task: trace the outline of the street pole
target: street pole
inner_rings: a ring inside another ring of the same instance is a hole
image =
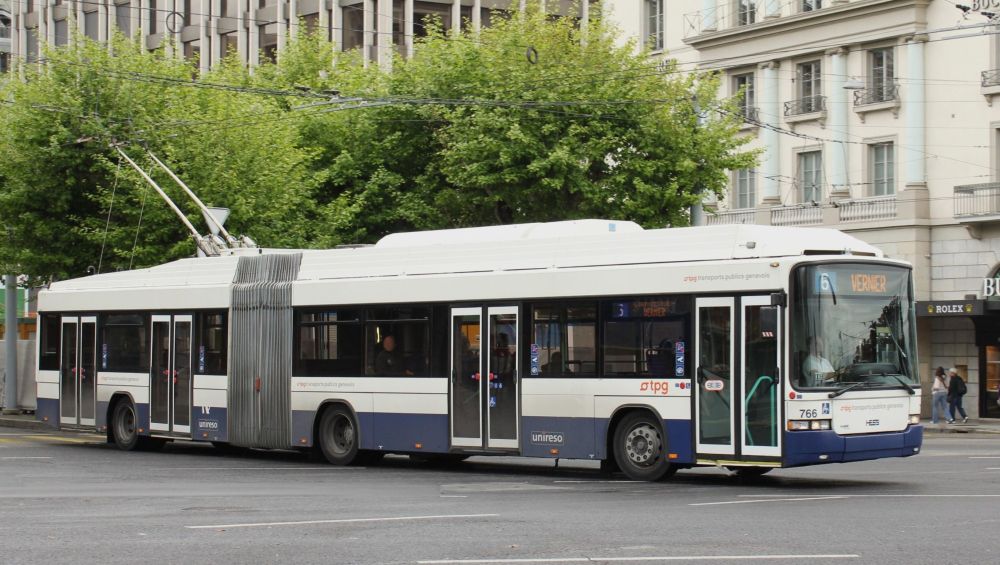
[[[691,205],[690,210],[690,226],[702,226],[706,225],[706,221],[704,212],[703,199],[701,199],[696,203]],[[705,125],[706,121],[706,116],[701,110],[700,104],[696,93],[693,99],[693,109],[696,115],[696,126],[697,130],[695,133],[696,136]],[[696,193],[702,198],[703,187],[696,187]]]
[[[9,411],[17,408],[17,397],[16,393],[17,379],[17,276],[9,273],[5,278],[6,293],[5,338],[5,375],[6,373],[4,408]]]

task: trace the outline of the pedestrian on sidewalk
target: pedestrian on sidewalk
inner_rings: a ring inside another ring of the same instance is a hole
[[[947,400],[948,394],[948,387],[945,370],[942,366],[935,369],[932,386],[932,407],[931,424],[939,424],[939,417],[944,420],[948,420],[948,404]]]
[[[948,397],[950,408],[950,418],[947,423],[954,423],[956,418],[956,409],[961,415],[964,423],[968,422],[968,417],[966,412],[962,405],[962,399],[967,392],[967,387],[963,379],[959,376],[956,368],[950,368],[949,372]]]

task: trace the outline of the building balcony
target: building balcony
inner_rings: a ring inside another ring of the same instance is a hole
[[[685,40],[705,34],[727,29],[751,26],[767,19],[772,19],[780,16],[780,6],[771,6],[771,13],[768,13],[767,0],[762,0],[749,7],[742,5],[738,2],[721,2],[713,9],[687,13],[683,16]]]
[[[843,199],[824,204],[807,204],[764,206],[746,209],[721,209],[707,215],[708,225],[735,224],[754,224],[780,226],[815,226],[836,227],[840,229],[870,229],[874,227],[884,227],[885,222],[902,219],[896,195]]]
[[[986,88],[1000,86],[1000,69],[993,69],[991,70],[986,70],[981,72],[981,87]]]
[[[864,106],[868,105],[899,101],[899,86],[895,84],[887,84],[875,87],[854,91],[854,106]]]
[[[815,119],[824,120],[826,113],[826,97],[821,95],[816,95],[802,98],[795,100],[784,102],[784,114],[786,121],[790,123]]]
[[[978,222],[996,220],[1000,220],[1000,183],[993,182],[954,186],[954,217],[964,222]]]

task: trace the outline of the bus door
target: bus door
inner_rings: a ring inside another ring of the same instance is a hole
[[[150,430],[190,434],[192,380],[192,338],[193,324],[191,315],[154,315],[152,318],[150,378]]]
[[[480,308],[452,308],[450,405],[451,441],[453,447],[511,449],[519,446],[519,382],[517,353],[518,325],[518,310],[516,306]]]
[[[60,362],[60,424],[95,426],[96,400],[96,370],[97,364],[96,317],[63,317],[61,321],[61,346],[62,356]]]
[[[780,457],[780,334],[780,307],[771,306],[770,296],[752,296],[739,299],[733,297],[697,298],[696,330],[697,340],[695,353],[697,361],[695,395],[696,443],[698,454],[707,459],[739,460],[744,457]]]

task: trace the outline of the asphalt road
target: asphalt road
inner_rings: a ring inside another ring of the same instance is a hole
[[[838,563],[975,564],[1000,562],[1000,436],[931,435],[922,454],[912,458],[778,471],[747,484],[718,469],[681,470],[670,482],[645,484],[599,474],[594,463],[563,461],[556,470],[549,461],[514,458],[475,458],[451,468],[435,468],[395,456],[371,468],[335,468],[292,453],[248,453],[228,456],[206,445],[175,443],[159,453],[123,453],[105,445],[99,436],[0,429],[0,562],[5,563],[439,563]]]

